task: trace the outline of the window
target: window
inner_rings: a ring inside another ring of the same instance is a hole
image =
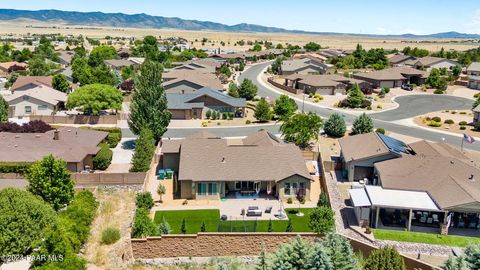
[[[294,182],[293,184],[292,182],[292,192],[293,194],[297,194],[297,191],[298,183]]]
[[[217,192],[217,183],[213,182],[209,182],[211,183],[198,183],[197,186],[197,191],[198,195],[215,195]]]
[[[291,187],[290,183],[285,183],[284,187],[284,191],[285,195],[291,195]]]
[[[235,190],[240,190],[241,188],[241,182],[237,182],[239,181],[235,182]]]
[[[38,110],[47,110],[47,105],[38,105]]]
[[[31,113],[32,111],[32,110],[31,106],[25,106],[25,113]]]

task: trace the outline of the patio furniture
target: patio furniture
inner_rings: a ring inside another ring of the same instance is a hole
[[[427,218],[426,216],[421,216],[420,221],[421,223],[425,223]]]
[[[169,169],[166,169],[166,178],[168,179],[172,179],[173,177],[173,170]]]
[[[271,213],[273,207],[271,206],[269,207],[267,207],[265,211],[265,213]]]
[[[427,217],[427,224],[432,224],[433,222],[433,218],[429,217],[428,219]]]
[[[437,222],[439,222],[438,215],[436,214],[432,214],[433,222],[439,223]]]
[[[262,211],[260,210],[258,206],[249,206],[247,210],[247,214],[245,215],[250,216],[260,216],[262,215]]]
[[[165,178],[165,171],[164,169],[160,169],[158,172],[158,179],[160,180],[164,180]]]
[[[224,214],[223,216],[222,214],[220,219],[223,221],[226,221],[227,219],[227,215]]]

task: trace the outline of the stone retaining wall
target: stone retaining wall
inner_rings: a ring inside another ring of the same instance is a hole
[[[49,124],[117,124],[117,119],[118,121],[121,115],[107,115],[97,116],[75,115],[68,116],[54,115],[31,115],[29,117],[30,121],[36,120],[40,120]]]
[[[86,186],[101,185],[143,185],[146,177],[146,173],[82,173],[73,173],[71,176],[76,185]]]

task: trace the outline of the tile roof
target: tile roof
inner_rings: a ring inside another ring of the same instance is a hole
[[[167,93],[168,109],[181,109],[204,108],[204,102],[190,102],[193,100],[198,98],[202,96],[207,96],[213,98],[226,104],[233,107],[246,107],[246,99],[242,98],[235,98],[227,95],[217,90],[206,87],[199,89],[192,93],[187,93],[183,94],[179,93]]]
[[[359,73],[354,74],[353,76],[362,79],[370,79],[382,81],[383,80],[387,81],[388,80],[402,80],[406,78],[404,75],[415,75],[425,77],[427,72],[410,67],[394,67],[386,69],[382,70],[379,70],[371,72]]]
[[[208,73],[204,73],[193,70],[172,70],[161,75],[164,80],[163,85],[168,86],[179,82],[186,81],[196,84],[202,87],[208,87],[219,90],[224,89],[222,84],[215,74]]]
[[[19,76],[15,82],[9,90],[14,91],[20,88],[29,84],[32,84],[36,86],[43,85],[50,87],[54,87],[52,85],[52,76]]]
[[[12,93],[14,94],[3,96],[8,103],[20,97],[27,96],[47,103],[52,105],[56,105],[60,102],[67,102],[67,94],[44,85],[40,85],[23,91],[16,91]]]

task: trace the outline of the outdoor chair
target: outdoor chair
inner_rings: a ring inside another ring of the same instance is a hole
[[[429,217],[428,219],[427,217],[427,224],[432,224],[433,222],[433,218]]]
[[[438,215],[436,214],[434,214],[432,215],[433,221],[434,222],[438,223],[439,222]]]
[[[271,213],[273,207],[271,206],[269,207],[267,207],[265,211],[265,213]]]

